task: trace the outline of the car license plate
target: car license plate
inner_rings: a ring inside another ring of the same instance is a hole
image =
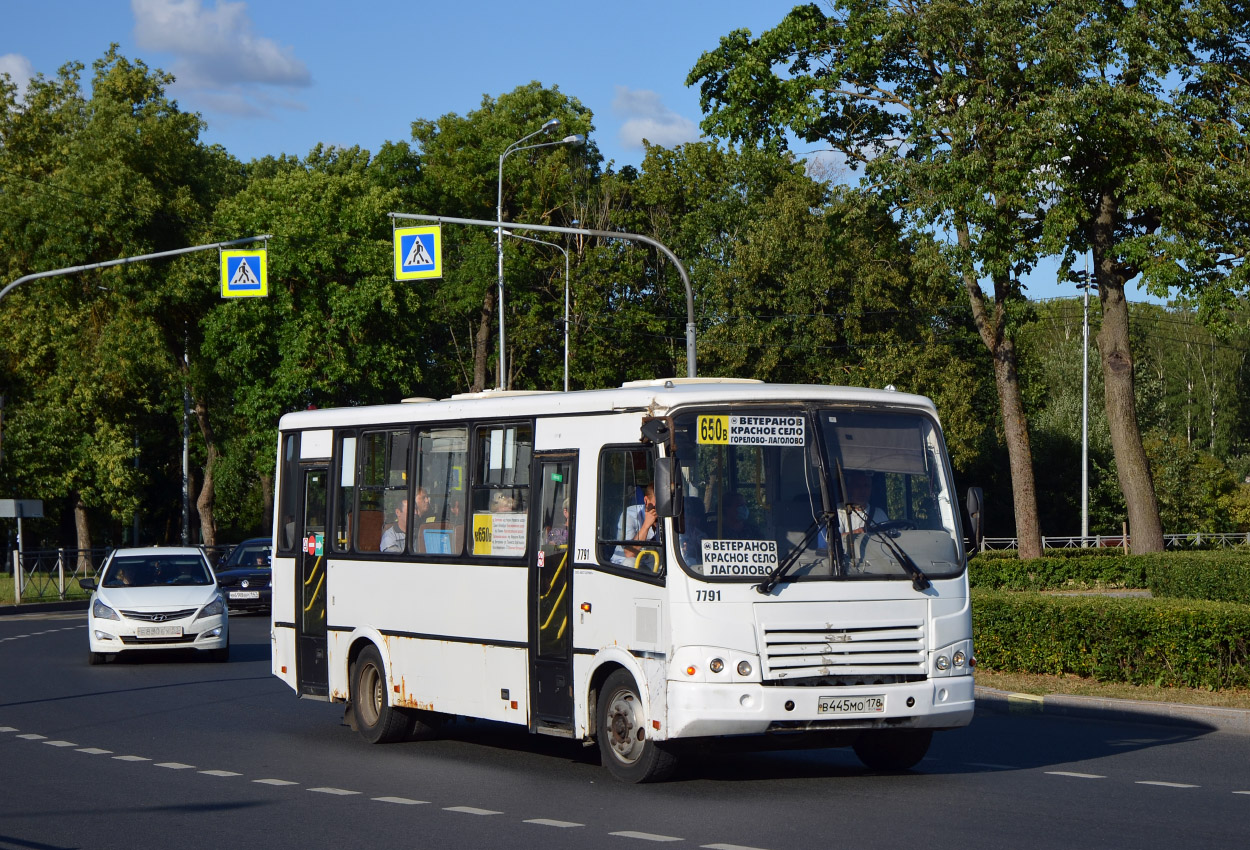
[[[885,704],[885,695],[869,695],[867,696],[847,696],[829,697],[823,696],[818,698],[818,714],[850,714],[879,713],[884,712]]]
[[[259,591],[251,590],[253,591],[230,591],[228,594],[228,598],[232,600],[253,599],[259,599],[260,595]]]
[[[142,637],[182,637],[183,631],[181,626],[141,626],[136,629],[137,636]]]

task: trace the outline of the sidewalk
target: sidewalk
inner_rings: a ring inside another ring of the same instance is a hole
[[[85,612],[88,606],[88,599],[63,601],[23,603],[19,605],[10,603],[0,603],[0,618],[8,615],[80,610]]]
[[[979,686],[975,690],[978,712],[1001,714],[1041,714],[1125,722],[1197,727],[1211,731],[1250,734],[1250,711],[1207,706],[1057,694],[1043,696],[1010,692]]]

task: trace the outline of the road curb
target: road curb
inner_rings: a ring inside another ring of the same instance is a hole
[[[77,600],[15,604],[0,604],[0,618],[9,615],[64,611],[87,610],[89,599]]]
[[[1112,721],[1184,726],[1209,730],[1250,735],[1250,711],[1207,706],[1055,694],[1043,696],[1011,692],[977,686],[975,690],[977,710],[998,714],[1043,714]]]

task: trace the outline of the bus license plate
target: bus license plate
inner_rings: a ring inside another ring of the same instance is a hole
[[[143,626],[137,627],[136,632],[138,637],[181,637],[183,633],[182,626]]]
[[[230,591],[228,595],[229,599],[233,600],[238,599],[259,599],[260,595],[259,591]]]
[[[818,698],[818,714],[853,714],[876,713],[884,712],[885,704],[885,695],[849,696],[827,697],[823,696]]]

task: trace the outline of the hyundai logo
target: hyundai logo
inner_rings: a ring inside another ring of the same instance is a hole
[[[151,620],[153,622],[163,622],[167,620],[167,614],[155,614],[157,615],[152,615]]]

